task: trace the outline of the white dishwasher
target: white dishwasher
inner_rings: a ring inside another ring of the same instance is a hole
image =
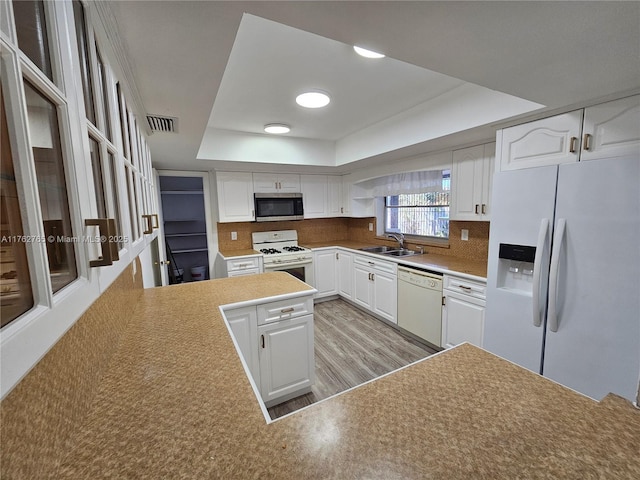
[[[442,313],[442,275],[409,268],[400,265],[397,270],[398,280],[398,326],[410,332],[436,346],[441,347]]]

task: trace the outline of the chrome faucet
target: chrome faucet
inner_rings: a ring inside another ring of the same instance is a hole
[[[386,235],[388,238],[392,238],[394,239],[398,242],[399,246],[401,249],[405,249],[405,239],[404,234],[400,233],[389,233]]]

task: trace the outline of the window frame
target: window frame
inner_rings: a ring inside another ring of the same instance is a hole
[[[445,205],[390,205],[389,202],[390,197],[405,195],[427,195],[433,192],[404,192],[382,197],[382,205],[383,209],[382,222],[382,230],[385,235],[401,233],[407,239],[422,242],[434,242],[438,244],[449,243],[450,228],[451,188],[450,180],[451,176],[450,170],[442,169],[443,174],[442,178],[444,183],[448,178],[448,188],[443,188],[442,192],[447,192],[449,202]],[[399,229],[387,229],[389,215],[391,211],[398,211],[401,209],[426,209],[436,209],[445,208],[449,209],[447,219],[447,236],[441,236],[422,235],[411,232],[404,232]]]

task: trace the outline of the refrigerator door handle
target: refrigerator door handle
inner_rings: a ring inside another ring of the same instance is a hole
[[[540,327],[542,323],[542,316],[540,310],[540,290],[541,268],[543,254],[547,241],[550,220],[544,217],[541,221],[534,260],[533,273],[533,277],[532,281],[533,285],[532,294],[533,320],[533,325],[536,327]]]
[[[566,227],[566,219],[558,219],[557,225],[553,241],[553,249],[551,259],[549,286],[549,303],[548,314],[549,330],[552,332],[557,332],[558,328],[557,301],[557,297],[560,254],[561,249]]]

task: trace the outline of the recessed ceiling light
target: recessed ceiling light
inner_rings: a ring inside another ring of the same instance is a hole
[[[296,103],[301,106],[308,108],[320,108],[325,106],[330,103],[330,98],[328,94],[324,92],[316,90],[300,94],[296,98]]]
[[[290,132],[291,128],[287,125],[278,123],[271,123],[273,124],[268,124],[264,126],[264,131],[268,133],[275,134],[282,134]]]
[[[375,59],[384,58],[385,56],[386,55],[382,54],[356,46],[352,47],[354,48],[355,52],[364,57],[369,58]]]

